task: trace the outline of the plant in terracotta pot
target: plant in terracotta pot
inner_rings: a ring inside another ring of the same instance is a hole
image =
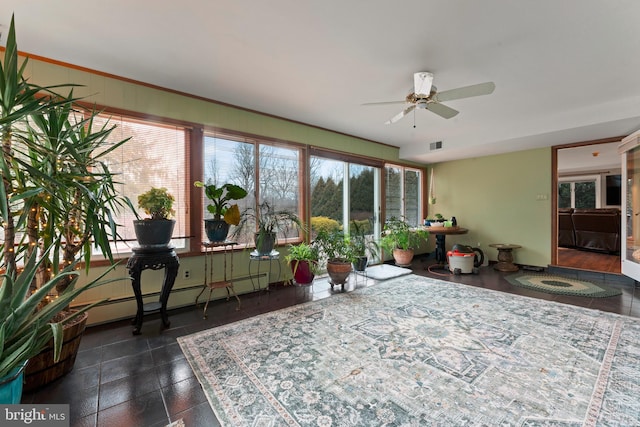
[[[379,246],[371,233],[366,231],[371,229],[369,222],[352,221],[350,225],[349,244],[352,252],[354,269],[357,271],[365,271],[369,258],[375,258],[378,256]]]
[[[277,209],[272,205],[265,201],[256,208],[249,207],[240,214],[240,220],[233,234],[236,237],[250,230],[255,230],[254,239],[256,250],[259,255],[267,255],[271,253],[277,241],[278,233],[282,233],[286,234],[289,230],[296,229],[304,231],[305,228],[297,214],[287,209]]]
[[[290,267],[293,273],[294,279],[297,284],[304,285],[312,283],[318,271],[318,264],[319,256],[318,249],[315,245],[302,242],[296,245],[289,245],[288,249],[288,253],[285,257],[285,260]]]
[[[385,222],[380,243],[383,249],[393,254],[396,265],[405,267],[410,265],[414,255],[414,249],[428,238],[428,233],[425,229],[411,227],[405,220],[396,217],[392,217]]]
[[[330,283],[333,290],[333,285],[341,285],[344,292],[344,286],[351,272],[354,257],[352,249],[347,238],[341,230],[330,231],[322,230],[318,232],[313,244],[318,247],[321,255],[326,261],[327,272],[330,278]]]
[[[225,240],[228,234],[230,225],[238,225],[240,219],[239,208],[237,204],[229,203],[234,200],[240,200],[246,197],[248,193],[245,189],[235,184],[227,183],[220,186],[213,184],[208,184],[201,181],[196,181],[194,185],[200,188],[204,188],[206,198],[211,202],[207,206],[207,211],[214,216],[205,220],[205,231],[210,242],[221,242]]]
[[[167,248],[171,239],[175,224],[175,220],[171,218],[175,213],[173,209],[173,204],[175,200],[174,196],[168,192],[167,188],[163,187],[159,188],[153,187],[138,196],[138,207],[142,209],[149,217],[145,219],[141,219],[136,213],[138,219],[134,220],[134,228],[139,245],[143,248],[148,249],[158,249]]]

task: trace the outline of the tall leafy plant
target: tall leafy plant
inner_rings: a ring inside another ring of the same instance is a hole
[[[107,282],[104,277],[111,269],[95,280],[76,288],[78,274],[75,269],[78,262],[85,261],[88,270],[93,245],[107,257],[112,260],[109,238],[116,235],[116,226],[111,213],[125,202],[116,192],[116,183],[103,157],[125,141],[109,145],[107,138],[112,129],[107,126],[94,126],[95,111],[80,113],[72,92],[67,96],[56,95],[55,90],[75,86],[71,84],[43,87],[30,83],[25,75],[28,57],[20,65],[13,16],[0,69],[0,139],[2,146],[0,157],[0,213],[4,234],[0,256],[0,377],[24,365],[26,360],[38,353],[53,339],[55,359],[59,357],[62,344],[62,320],[68,321],[88,310],[89,306],[64,317],[60,317],[72,300],[86,290]],[[59,296],[45,305],[55,287]]]
[[[31,217],[27,219],[27,233],[29,237],[29,247],[33,247],[36,235],[43,243],[42,247],[54,246],[50,267],[54,274],[82,257],[88,270],[93,247],[97,247],[104,256],[113,262],[110,241],[117,237],[117,227],[113,214],[125,205],[124,199],[118,195],[115,178],[105,159],[107,155],[125,143],[127,139],[112,143],[108,138],[115,126],[95,123],[96,111],[78,109],[71,93],[46,111],[39,111],[30,117],[28,136],[21,145],[25,151],[15,158],[16,170],[24,170],[29,179],[19,181],[27,190],[30,186],[41,191],[24,199],[25,206]],[[62,292],[70,282],[66,279],[58,282],[57,291]],[[63,258],[60,265],[55,261],[58,254]]]
[[[30,115],[46,110],[56,103],[50,99],[37,97],[38,93],[46,92],[50,89],[30,84],[24,75],[27,64],[27,59],[20,65],[15,33],[14,17],[13,16],[7,38],[4,59],[0,66],[0,136],[2,144],[2,154],[0,158],[0,171],[3,183],[0,187],[0,213],[3,222],[4,236],[2,251],[5,270],[13,275],[17,274],[16,249],[16,229],[25,228],[26,215],[15,215],[22,207],[24,197],[34,193],[17,192],[15,178],[20,179],[20,171],[16,171],[15,164],[14,141],[25,137],[24,132],[27,127],[27,120]]]

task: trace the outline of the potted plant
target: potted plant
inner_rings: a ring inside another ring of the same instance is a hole
[[[75,287],[79,274],[74,263],[56,274],[34,292],[30,292],[31,283],[47,257],[39,257],[35,252],[28,260],[21,272],[17,274],[9,268],[2,276],[0,299],[0,315],[2,319],[2,342],[3,348],[0,354],[0,404],[13,404],[20,403],[24,379],[27,363],[38,358],[49,345],[53,348],[47,354],[53,363],[57,363],[64,352],[63,347],[65,339],[65,325],[82,318],[88,310],[106,300],[99,301],[72,312],[67,312],[67,307],[78,295],[87,290],[106,283],[120,280],[119,278],[104,280],[105,276],[113,270],[115,263],[99,277],[78,288]],[[54,298],[49,297],[61,280],[68,282],[66,288]],[[52,250],[53,245],[46,250],[46,256]],[[66,313],[63,319],[59,319],[60,313]]]
[[[220,242],[226,240],[230,225],[238,225],[239,221],[239,209],[237,204],[231,205],[230,201],[244,199],[248,194],[245,189],[237,185],[229,183],[219,186],[215,184],[207,184],[201,181],[196,181],[194,185],[200,188],[204,188],[205,195],[211,203],[207,205],[208,212],[214,216],[205,220],[205,231],[210,242]]]
[[[233,236],[238,236],[245,232],[248,227],[255,227],[254,241],[257,253],[260,255],[269,255],[275,246],[279,232],[286,232],[292,228],[297,228],[304,231],[303,225],[297,214],[287,209],[277,209],[265,201],[256,208],[249,207],[242,212],[240,216],[240,220],[234,232]]]
[[[378,254],[379,246],[371,234],[366,232],[363,222],[357,221],[352,221],[351,224],[349,239],[349,245],[351,249],[353,260],[353,266],[355,271],[364,271],[367,267],[369,258],[375,258]]]
[[[149,217],[141,220],[136,211],[137,218],[134,222],[134,229],[140,247],[146,249],[160,249],[167,248],[172,236],[173,231],[175,224],[175,220],[171,218],[175,212],[172,207],[175,200],[173,195],[168,192],[167,188],[163,187],[159,188],[153,187],[138,196],[138,207],[142,209]]]
[[[0,135],[3,148],[0,158],[4,181],[0,185],[0,213],[3,225],[2,263],[4,271],[1,277],[0,297],[0,384],[19,392],[7,380],[20,378],[20,372],[28,360],[27,377],[34,360],[44,357],[51,366],[63,356],[55,371],[43,371],[47,383],[68,372],[72,367],[89,306],[79,310],[69,310],[69,303],[83,291],[103,283],[93,280],[84,286],[76,288],[78,262],[82,260],[88,273],[92,252],[98,248],[107,259],[113,262],[109,238],[117,238],[116,226],[112,217],[113,212],[124,205],[124,198],[117,196],[112,174],[102,156],[126,141],[115,143],[106,140],[114,127],[96,125],[93,121],[96,113],[78,106],[72,92],[67,96],[54,94],[54,88],[74,86],[41,87],[31,84],[23,74],[28,58],[20,66],[12,16],[3,60],[0,64]],[[1,399],[0,403],[15,403],[20,401],[20,396]],[[70,328],[79,330],[79,334],[71,340],[66,337]],[[71,343],[71,349],[61,350],[62,346]],[[48,345],[52,351],[45,352]]]
[[[304,285],[312,283],[317,272],[317,266],[319,258],[318,248],[314,245],[303,242],[296,245],[289,245],[288,253],[285,257],[285,260],[290,267],[293,273],[294,279],[297,284]]]
[[[330,278],[330,283],[333,289],[333,285],[341,285],[343,290],[352,268],[352,263],[354,259],[353,252],[345,235],[341,230],[335,230],[330,232],[325,230],[320,230],[313,243],[318,247],[321,255],[326,261],[327,272]]]
[[[391,252],[394,258],[396,265],[405,267],[410,265],[414,255],[414,249],[422,242],[428,238],[428,231],[418,228],[413,228],[403,219],[392,217],[386,221],[384,226],[380,244],[384,250]]]

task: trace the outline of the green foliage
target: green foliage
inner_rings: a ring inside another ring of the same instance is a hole
[[[230,206],[230,201],[243,199],[248,195],[247,191],[243,188],[235,184],[227,183],[219,187],[214,184],[206,184],[201,181],[195,181],[194,186],[205,189],[205,195],[211,203],[207,207],[208,212],[214,215],[214,219],[220,220]]]
[[[396,248],[406,250],[413,249],[428,238],[428,231],[419,228],[415,229],[410,227],[408,223],[404,220],[396,217],[391,217],[384,225],[382,236],[379,244],[386,250],[390,252]]]
[[[288,255],[285,256],[285,260],[289,265],[293,260],[302,261],[319,261],[319,253],[318,248],[314,245],[309,244],[302,242],[296,245],[289,245],[288,250]]]
[[[360,236],[369,235],[373,234],[373,225],[371,220],[366,219],[362,220],[350,220],[350,232],[351,236]]]
[[[337,220],[323,216],[311,217],[311,229],[314,233],[325,232],[330,233],[341,230],[341,225]]]
[[[68,306],[71,301],[84,291],[106,283],[121,280],[117,278],[104,281],[104,277],[114,269],[114,264],[99,277],[80,287],[75,288],[78,277],[73,264],[59,273],[33,293],[29,294],[30,284],[45,258],[41,258],[37,261],[35,252],[28,260],[20,274],[15,275],[9,270],[2,276],[2,284],[0,288],[0,356],[0,377],[4,376],[14,369],[22,365],[25,361],[41,352],[52,338],[54,343],[54,361],[58,361],[61,352],[63,327],[62,323],[54,321],[54,317]],[[67,277],[71,279],[66,289],[42,308],[37,308],[59,282]],[[104,301],[100,301],[82,308],[63,320],[69,321]]]
[[[171,195],[165,187],[157,188],[153,187],[146,192],[139,195],[138,198],[138,206],[148,215],[150,215],[151,219],[168,219],[176,213],[172,208],[175,199],[173,195]]]
[[[311,198],[312,216],[323,216],[339,220],[342,216],[342,210],[343,188],[342,181],[335,183],[330,177],[326,181],[322,178],[320,178],[312,190]]]
[[[288,249],[288,253],[285,257],[285,261],[290,266],[294,266],[292,271],[295,276],[300,262],[308,262],[310,270],[314,275],[320,272],[318,265],[319,255],[319,251],[316,245],[303,242],[296,245],[289,245]]]
[[[354,213],[361,213],[365,217],[371,217],[373,213],[372,211],[374,204],[374,171],[371,169],[364,169],[356,176],[351,176],[350,181],[350,199],[349,203],[351,208],[352,218]]]
[[[337,231],[329,232],[322,230],[317,235],[313,243],[319,250],[321,255],[328,261],[353,262],[355,258],[350,246],[349,241],[342,231]]]
[[[95,111],[81,111],[72,92],[67,96],[56,94],[55,88],[76,86],[72,84],[44,87],[29,83],[24,75],[28,58],[20,66],[13,16],[0,69],[0,135],[2,146],[0,169],[3,179],[0,189],[0,214],[3,225],[2,263],[5,272],[0,277],[0,376],[4,376],[44,349],[53,338],[55,359],[59,359],[62,343],[62,325],[58,320],[68,321],[90,309],[95,303],[71,314],[65,311],[73,299],[86,290],[107,282],[102,279],[113,270],[113,266],[97,279],[77,288],[78,274],[75,269],[78,262],[84,262],[89,269],[93,246],[99,248],[105,257],[112,261],[109,237],[118,237],[112,214],[127,201],[117,195],[114,177],[102,157],[125,142],[108,143],[107,138],[113,127],[94,124]],[[45,304],[54,288],[58,291],[58,297]],[[22,270],[17,269],[18,262],[25,266]]]
[[[255,209],[250,207],[245,209],[241,214],[241,218],[240,222],[234,231],[234,235],[241,233],[250,225],[257,225],[257,233],[276,233],[281,231],[285,232],[292,228],[296,228],[305,230],[301,221],[297,214],[291,211],[285,209],[279,210],[275,208],[265,201]]]
[[[311,196],[311,213],[312,217],[325,217],[341,221],[343,213],[342,211],[343,201],[343,180],[336,182],[331,178],[327,178],[319,177],[312,189]],[[349,193],[351,213],[351,218],[368,218],[373,215],[374,197],[374,171],[371,169],[363,169],[358,173],[349,177],[349,181],[350,193]]]
[[[377,256],[379,247],[372,234],[372,224],[368,221],[364,220],[362,221],[352,221],[351,223],[349,239],[349,244],[354,257],[370,256],[375,257]]]

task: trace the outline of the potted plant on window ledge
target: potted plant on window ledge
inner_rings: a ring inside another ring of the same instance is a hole
[[[204,220],[205,224],[205,231],[210,242],[221,242],[226,240],[229,230],[230,225],[238,225],[239,219],[239,209],[237,204],[230,205],[232,200],[240,200],[246,197],[248,193],[245,189],[235,184],[227,183],[221,186],[214,184],[207,184],[201,181],[196,181],[194,185],[200,188],[204,188],[206,198],[211,202],[207,207],[208,212],[212,214],[214,218],[208,218]]]
[[[383,249],[392,253],[396,266],[406,267],[410,265],[414,255],[414,250],[421,243],[428,238],[428,231],[418,228],[413,228],[403,219],[392,217],[385,222],[380,243]]]
[[[175,224],[175,220],[171,218],[175,213],[172,207],[175,200],[173,195],[169,193],[166,187],[158,188],[152,187],[150,190],[138,196],[138,207],[142,209],[150,217],[142,220],[134,210],[137,218],[134,222],[134,230],[140,247],[144,249],[155,250],[160,250],[168,247],[170,242]]]
[[[271,254],[277,241],[277,236],[279,232],[287,233],[288,230],[296,228],[303,231],[305,230],[301,221],[297,214],[289,210],[283,209],[279,210],[274,208],[272,205],[265,201],[256,208],[248,208],[243,211],[240,216],[240,220],[233,234],[234,236],[238,236],[247,230],[248,227],[255,227],[254,240],[256,251],[261,256],[265,256]]]

